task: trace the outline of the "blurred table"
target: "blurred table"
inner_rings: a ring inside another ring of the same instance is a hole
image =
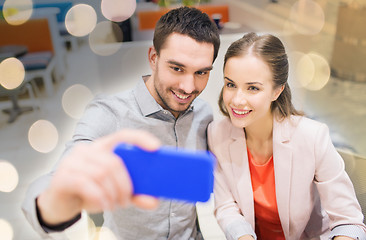
[[[26,46],[24,45],[2,45],[4,46],[0,46],[0,61],[1,61],[7,58],[14,57],[19,57],[27,53],[28,50]]]

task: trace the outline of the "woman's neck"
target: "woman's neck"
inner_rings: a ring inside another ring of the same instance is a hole
[[[267,142],[268,140],[272,140],[273,130],[273,116],[271,112],[269,112],[266,116],[261,119],[261,120],[254,123],[249,126],[245,127],[245,133],[247,141],[256,142]]]
[[[261,120],[245,128],[246,142],[249,149],[252,155],[254,162],[258,164],[265,164],[270,158],[273,154],[273,142],[272,138],[273,134],[273,117],[271,113],[270,113]]]

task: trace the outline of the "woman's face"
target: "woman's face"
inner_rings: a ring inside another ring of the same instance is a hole
[[[276,100],[282,90],[281,88],[274,89],[273,76],[270,68],[263,60],[250,54],[242,56],[229,58],[226,63],[224,70],[224,78],[223,101],[232,122],[234,126],[241,128],[247,127],[253,125],[259,125],[273,116],[270,109],[272,101]]]

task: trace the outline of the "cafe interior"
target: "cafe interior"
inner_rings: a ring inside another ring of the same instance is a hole
[[[287,48],[290,65],[289,83],[292,89],[294,105],[308,117],[328,124],[333,143],[344,160],[346,169],[355,187],[357,197],[365,215],[366,211],[366,114],[366,17],[366,0],[158,0],[152,1],[132,0],[0,0],[0,200],[0,239],[35,240],[40,238],[27,222],[21,210],[21,205],[29,184],[39,176],[50,171],[62,153],[66,142],[71,139],[75,125],[82,115],[85,107],[96,95],[116,93],[133,87],[141,76],[151,73],[147,58],[148,47],[152,44],[153,30],[158,19],[170,9],[184,5],[198,8],[209,15],[220,29],[221,47],[207,86],[200,97],[210,103],[216,120],[222,118],[217,102],[223,82],[222,70],[224,54],[230,44],[248,32],[270,33],[279,37]],[[200,227],[205,239],[210,240],[226,239],[213,216],[213,195],[208,202],[197,204]],[[91,232],[103,232],[107,239],[114,239],[108,229],[102,228],[103,219],[101,215],[91,215],[87,218],[88,224],[77,224],[73,227],[86,236]],[[70,234],[70,239],[81,239],[79,235]]]

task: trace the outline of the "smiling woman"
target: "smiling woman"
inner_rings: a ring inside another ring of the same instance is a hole
[[[351,182],[344,169],[344,162],[333,145],[326,125],[307,118],[295,109],[291,100],[291,93],[288,83],[288,60],[284,46],[278,38],[272,35],[259,35],[250,32],[230,45],[224,58],[224,75],[225,83],[219,99],[220,109],[227,118],[211,123],[208,130],[208,139],[209,147],[216,156],[218,161],[214,193],[215,197],[215,212],[217,220],[226,234],[227,239],[305,239],[319,237],[333,239],[362,239],[366,239],[366,228],[363,222],[363,216]],[[325,212],[324,216],[318,213]]]

